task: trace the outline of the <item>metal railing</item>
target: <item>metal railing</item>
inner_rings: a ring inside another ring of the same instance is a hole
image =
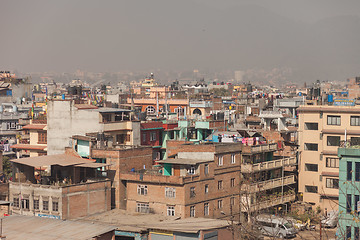
[[[284,185],[288,185],[293,184],[295,183],[295,179],[294,175],[292,175],[290,176],[282,177],[274,179],[263,181],[255,183],[248,185],[244,185],[243,190],[245,190],[249,192],[255,192],[267,190],[283,186]]]
[[[269,170],[285,166],[291,165],[295,165],[296,163],[296,158],[294,157],[289,157],[291,158],[278,159],[270,161],[263,162],[254,164],[242,164],[241,167],[241,172],[245,173],[249,173],[266,170]]]

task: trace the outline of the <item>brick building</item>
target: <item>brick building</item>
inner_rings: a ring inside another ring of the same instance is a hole
[[[127,212],[149,212],[178,217],[201,217],[220,218],[232,215],[245,216],[250,212],[262,210],[287,203],[295,199],[295,193],[294,189],[295,179],[294,173],[285,171],[285,166],[296,164],[296,158],[284,158],[274,157],[273,153],[277,151],[277,144],[266,144],[250,146],[245,146],[240,143],[221,143],[195,144],[176,141],[168,141],[168,152],[171,157],[165,160],[157,161],[160,165],[157,171],[150,171],[143,173],[122,173],[120,177],[126,198]]]

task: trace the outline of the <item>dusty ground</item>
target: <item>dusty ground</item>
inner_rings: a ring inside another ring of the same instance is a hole
[[[311,240],[313,239],[320,240],[320,236],[319,226],[316,226],[316,231],[310,231],[306,230],[304,231],[300,231],[297,236],[298,237],[293,238],[291,238],[295,240],[302,239]],[[327,228],[322,230],[322,238],[321,240],[335,240],[336,238],[335,239],[336,228],[334,229],[329,229]],[[266,240],[272,239],[274,238],[271,238],[265,237]]]

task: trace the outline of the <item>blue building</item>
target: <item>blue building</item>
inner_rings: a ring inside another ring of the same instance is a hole
[[[338,234],[338,239],[349,239],[360,240],[360,190],[360,149],[353,148],[338,148],[339,164],[339,224],[337,232]]]

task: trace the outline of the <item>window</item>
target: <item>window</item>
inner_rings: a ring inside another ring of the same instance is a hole
[[[355,181],[360,181],[360,162],[355,162]]]
[[[222,200],[218,200],[218,209],[222,209],[223,205],[223,201]]]
[[[347,181],[352,181],[352,163],[353,162],[349,161],[347,163]]]
[[[104,123],[111,122],[112,122],[111,114],[103,114],[102,117],[103,117],[103,121]]]
[[[151,106],[147,106],[149,107],[146,107],[145,112],[146,110],[147,114],[154,114],[156,110],[155,107]]]
[[[127,134],[117,134],[116,137],[116,143],[119,144],[124,144],[125,143],[126,135]]]
[[[326,178],[326,187],[329,188],[339,189],[339,179],[331,178]]]
[[[156,134],[156,132],[151,132],[150,135],[150,141],[155,141],[157,139]]]
[[[354,209],[359,216],[360,210],[360,204],[359,206],[360,202],[359,204],[360,197],[359,199],[360,196],[359,195],[355,195],[355,199],[354,206],[355,204],[355,209]]]
[[[59,208],[59,203],[57,201],[53,201],[52,204],[52,211],[57,212],[58,212]]]
[[[190,209],[190,217],[195,217],[195,206],[191,206]]]
[[[350,119],[350,125],[353,126],[360,126],[360,116],[351,116]]]
[[[205,186],[205,193],[206,195],[209,191],[209,185],[207,183]]]
[[[310,143],[305,143],[304,149],[308,151],[318,151],[318,144]]]
[[[219,181],[218,182],[218,188],[219,190],[223,188],[223,181],[221,180]]]
[[[174,131],[170,131],[169,134],[169,138],[171,139],[175,139],[175,132]]]
[[[352,196],[351,194],[347,194],[346,199],[346,211],[347,213],[351,213],[352,207]]]
[[[351,226],[346,226],[346,240],[350,240],[351,238]]]
[[[145,203],[137,202],[137,206],[136,211],[142,213],[148,213],[150,212],[149,203]]]
[[[146,133],[142,133],[142,142],[145,143],[146,141],[146,136],[147,134]]]
[[[204,216],[208,216],[209,214],[209,203],[205,203],[204,206]]]
[[[223,156],[218,156],[218,166],[222,166],[223,164]]]
[[[305,130],[318,130],[318,123],[312,123],[309,122],[305,123]]]
[[[138,195],[147,195],[148,191],[148,189],[146,185],[138,185],[137,189]]]
[[[230,200],[230,204],[232,207],[235,203],[235,197],[231,197]]]
[[[19,198],[13,198],[13,207],[15,208],[19,208],[20,206],[19,202]]]
[[[34,211],[35,210],[39,210],[39,200],[38,199],[34,199],[33,204]]]
[[[45,132],[39,132],[38,135],[38,143],[41,144],[46,144],[47,142],[47,133]]]
[[[340,136],[328,136],[327,139],[327,146],[340,146]]]
[[[360,137],[351,137],[350,140],[350,145],[352,146],[356,146],[360,145]]]
[[[165,197],[170,198],[175,198],[176,196],[176,189],[174,188],[169,187],[165,187]]]
[[[180,106],[176,108],[175,107],[174,112],[180,114],[178,115],[184,114],[184,109]]]
[[[193,175],[197,172],[196,171],[195,167],[191,166],[192,167],[188,167],[187,170],[187,171],[189,175]]]
[[[231,164],[235,164],[236,162],[236,156],[237,155],[233,154],[231,156]]]
[[[48,211],[49,209],[49,201],[47,200],[43,200],[43,211]]]
[[[338,116],[328,115],[327,120],[327,124],[330,125],[341,125],[341,120],[340,116]]]
[[[29,199],[22,199],[22,209],[27,210],[29,210]]]
[[[175,206],[167,206],[167,216],[175,216]]]
[[[354,232],[355,236],[354,240],[359,240],[360,236],[360,232],[359,231],[360,228],[358,227],[354,227]]]
[[[235,178],[231,178],[230,184],[231,182],[230,186],[231,184],[231,187],[234,187],[235,185]]]
[[[190,198],[195,197],[196,193],[195,195],[195,187],[191,187],[190,190]]]
[[[204,174],[207,175],[209,174],[209,164],[205,164],[204,167]]]
[[[339,160],[340,159],[336,158],[327,157],[326,160],[326,167],[331,168],[339,168]]]
[[[312,186],[306,185],[305,188],[305,192],[313,193],[317,193],[318,191],[318,187],[316,186]]]
[[[305,171],[309,171],[318,172],[318,165],[316,164],[305,164]]]

